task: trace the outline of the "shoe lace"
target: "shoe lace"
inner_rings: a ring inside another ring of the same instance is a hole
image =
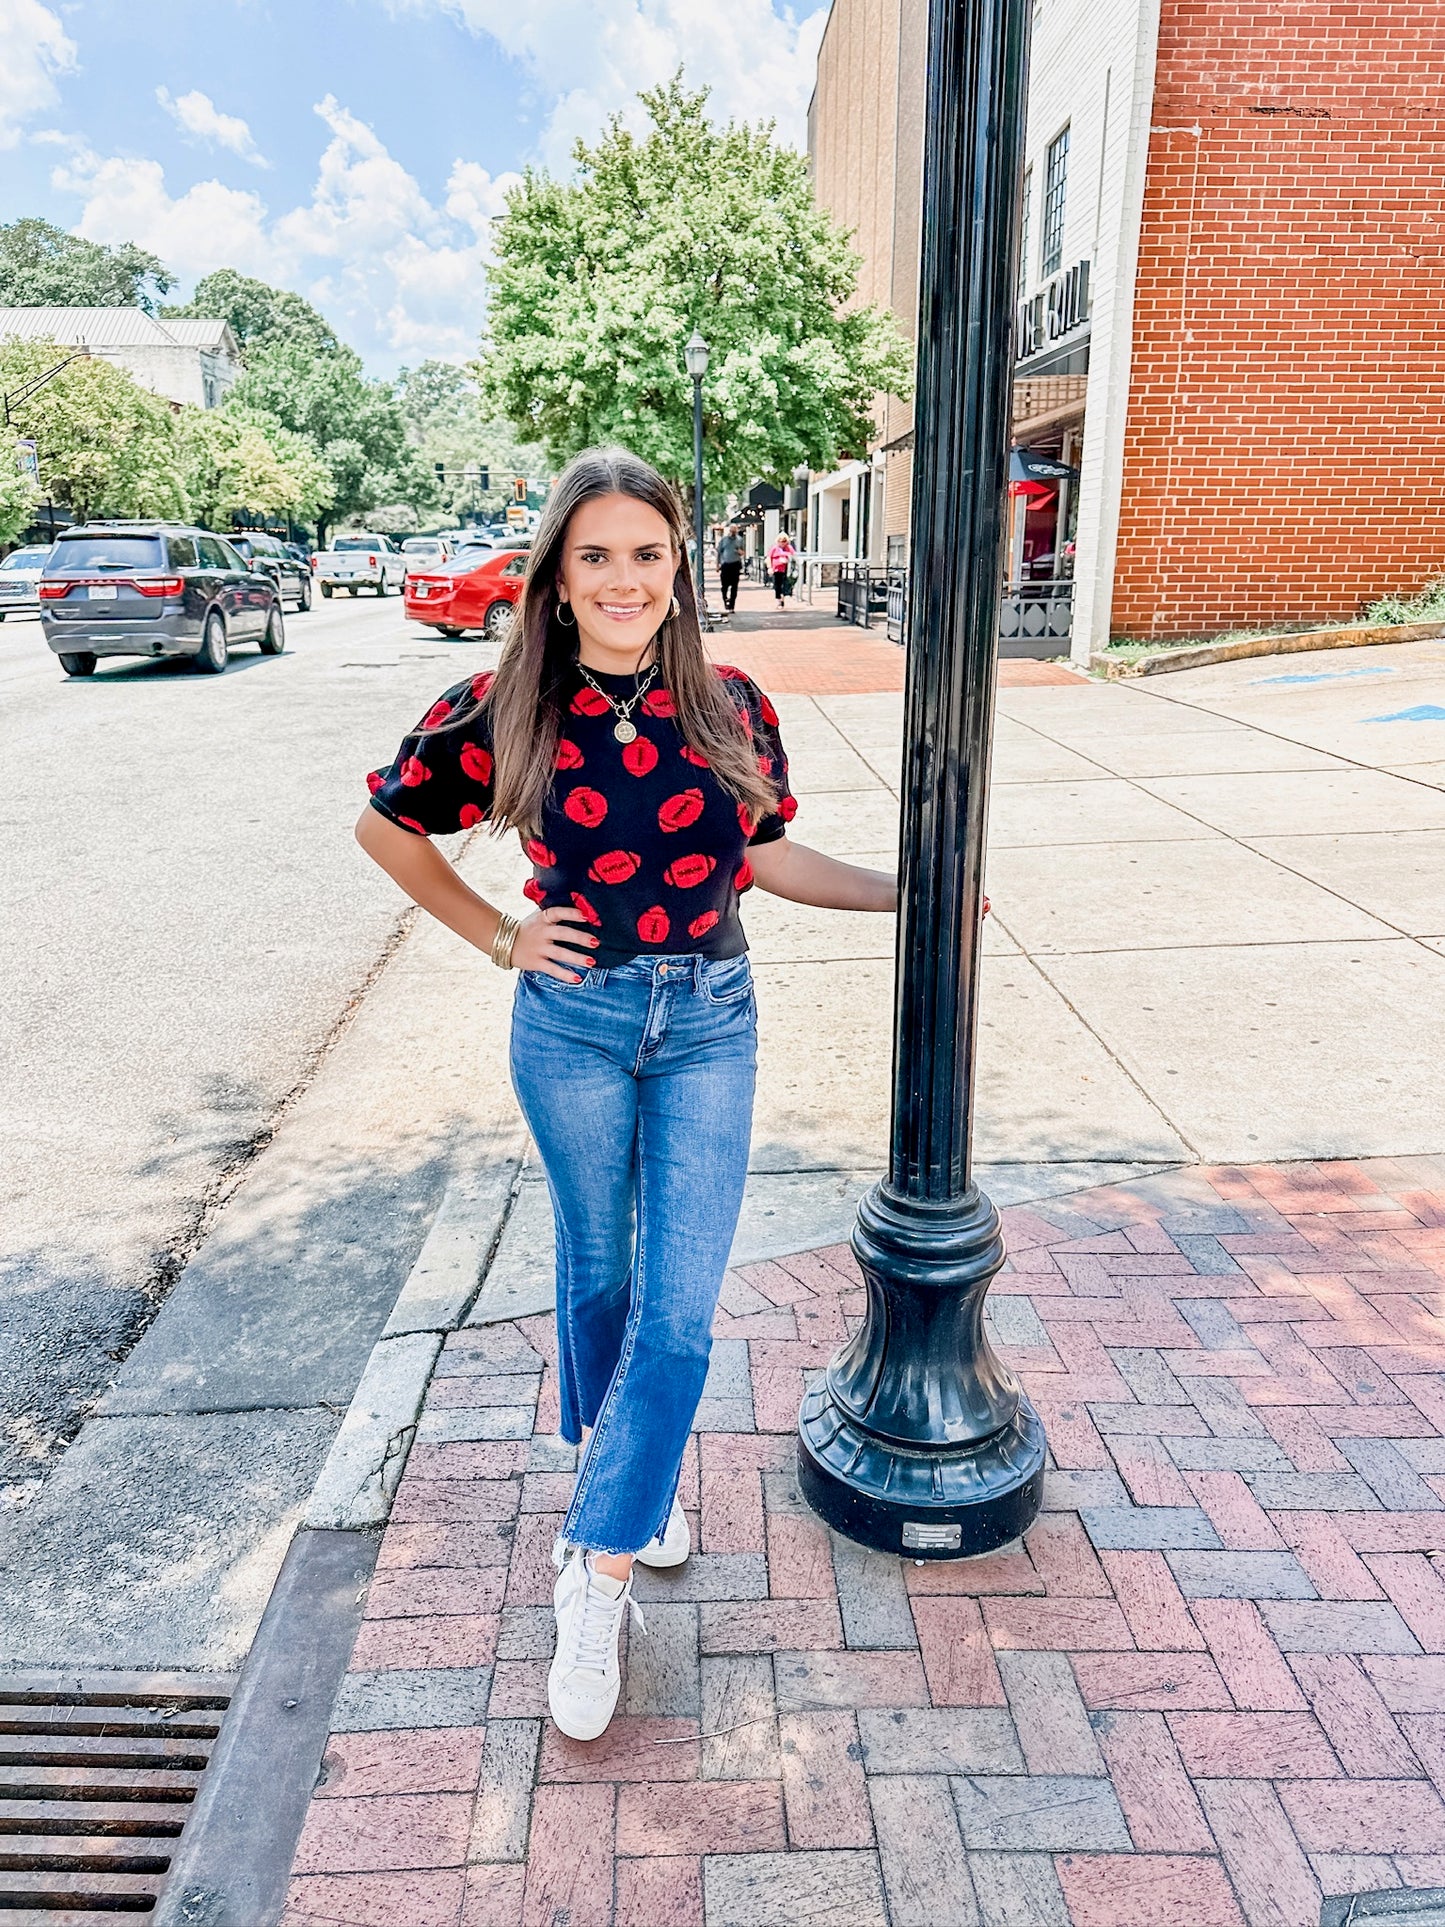
[[[632,1618],[639,1631],[645,1633],[645,1621],[640,1607],[628,1590],[613,1600],[593,1583],[593,1575],[588,1571],[582,1603],[572,1622],[570,1664],[579,1670],[604,1675],[615,1646],[619,1620],[625,1608],[630,1608]]]

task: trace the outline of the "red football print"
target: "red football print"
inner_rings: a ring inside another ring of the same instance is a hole
[[[658,752],[654,744],[646,737],[640,736],[623,748],[622,761],[627,771],[638,778],[644,776],[656,767],[658,760]]]
[[[473,698],[479,702],[484,698],[491,688],[494,679],[493,672],[483,672],[473,678],[470,687]]]
[[[464,742],[460,754],[460,763],[463,773],[473,781],[485,784],[490,782],[493,770],[493,758],[489,751],[477,744]]]
[[[659,808],[658,820],[663,832],[677,831],[692,825],[702,813],[704,806],[703,792],[696,788],[690,788],[667,799]]]
[[[740,893],[753,885],[754,879],[754,873],[750,864],[746,859],[734,877],[734,888]]]
[[[529,878],[522,887],[522,894],[531,901],[540,904],[545,900],[545,890],[541,883],[535,878]]]
[[[563,804],[566,815],[572,820],[586,827],[597,827],[606,816],[608,807],[606,799],[599,791],[585,787],[576,787],[569,792]]]
[[[588,874],[592,881],[607,884],[619,884],[631,878],[640,867],[641,859],[636,853],[615,849],[598,857],[589,867]]]
[[[670,932],[670,920],[665,910],[660,906],[655,905],[642,913],[637,922],[637,932],[642,941],[652,944],[661,944],[666,940]]]
[[[385,773],[379,770],[375,770],[369,773],[366,780],[369,792],[374,796],[385,785]]]
[[[564,737],[559,740],[555,766],[559,771],[579,768],[583,765],[584,759],[581,750],[575,743]]]
[[[745,804],[739,803],[737,807],[738,820],[743,833],[747,838],[752,835],[755,825],[755,821]]]
[[[589,901],[581,894],[575,891],[570,893],[572,903],[590,925],[600,928],[601,918],[599,914]]]
[[[683,743],[680,750],[681,756],[696,767],[705,768],[711,767],[708,758],[688,745]]]
[[[717,925],[719,918],[718,913],[714,910],[709,910],[701,914],[688,925],[688,932],[690,936],[696,939],[706,934]]]
[[[709,855],[695,854],[676,859],[664,872],[664,881],[675,888],[691,888],[705,881],[716,867],[716,859]]]
[[[676,705],[671,692],[666,689],[659,688],[651,690],[643,699],[641,706],[647,715],[657,718],[668,718],[676,716]]]
[[[468,829],[481,824],[484,820],[484,812],[476,805],[472,803],[466,803],[460,811],[459,824],[462,829]]]
[[[399,774],[401,783],[407,787],[418,787],[430,778],[431,772],[418,758],[412,756],[405,759],[401,766]]]
[[[452,713],[451,706],[446,700],[441,699],[431,708],[424,719],[422,727],[426,729],[432,729],[437,727],[446,720]]]
[[[537,838],[527,839],[524,845],[524,852],[537,867],[550,869],[557,866],[556,854]]]
[[[414,833],[424,836],[429,836],[429,831],[419,822],[406,816],[399,816],[397,820],[402,825]]]
[[[742,681],[745,673],[735,666],[718,663],[715,667],[717,675],[724,680]]]
[[[790,795],[784,795],[778,803],[778,813],[785,822],[791,822],[796,815],[798,806],[795,798]]]
[[[601,693],[589,686],[584,686],[572,699],[570,706],[572,712],[579,715],[596,717],[605,714],[609,707],[607,700]]]
[[[759,690],[760,711],[763,721],[770,726],[777,726],[779,719],[778,714],[767,696]]]
[[[774,767],[772,758],[764,754],[758,754],[757,761],[759,772],[765,776],[771,775]]]

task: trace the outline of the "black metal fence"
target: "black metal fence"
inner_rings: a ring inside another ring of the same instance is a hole
[[[999,640],[1001,654],[1050,656],[1066,653],[1072,634],[1073,579],[1055,579],[1007,583],[1000,607]],[[838,566],[836,617],[869,628],[881,619],[890,640],[901,645],[904,641],[908,600],[908,571],[901,567],[881,567],[846,561]]]

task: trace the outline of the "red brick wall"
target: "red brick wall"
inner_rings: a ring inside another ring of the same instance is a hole
[[[1445,569],[1445,7],[1431,0],[1164,0],[1143,216],[1112,633],[1142,637],[1214,633],[1241,625],[1351,616],[1380,593],[1416,588]]]

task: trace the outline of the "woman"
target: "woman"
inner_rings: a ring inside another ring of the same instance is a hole
[[[786,836],[795,809],[773,706],[739,670],[713,667],[702,645],[680,504],[656,471],[623,450],[583,453],[562,474],[546,509],[498,669],[447,691],[373,782],[372,804],[357,826],[358,841],[409,896],[503,968],[519,967],[510,1053],[514,1086],[546,1171],[556,1222],[559,1383],[562,1436],[586,1447],[558,1544],[557,1645],[548,1694],[556,1725],[578,1740],[599,1737],[616,1707],[620,1624],[630,1602],[632,1565],[677,1566],[690,1552],[688,1523],[675,1498],[680,1465],[706,1373],[714,1308],[739,1214],[748,1159],[755,1053],[755,1005],[737,899],[752,884],[803,904],[884,911],[896,906],[895,878],[830,859]],[[518,832],[535,869],[523,892],[539,907],[520,921],[473,893],[428,838],[484,822]]]
[[[797,553],[789,537],[785,533],[780,535],[769,552],[769,568],[772,574],[777,608],[784,608],[793,566]]]

